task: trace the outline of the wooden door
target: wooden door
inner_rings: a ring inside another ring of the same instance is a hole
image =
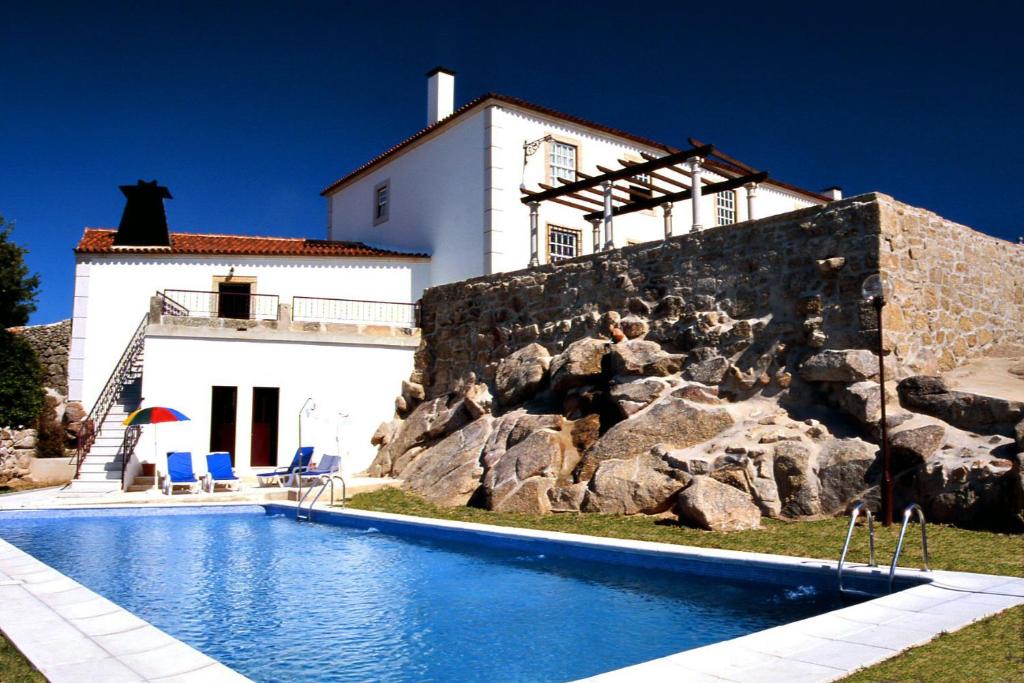
[[[251,463],[252,467],[273,466],[277,464],[279,410],[279,387],[253,387],[253,404],[251,446]]]
[[[231,386],[213,386],[211,398],[210,447],[210,452],[226,451],[231,454],[232,463],[234,463],[235,457],[236,429],[237,387]]]

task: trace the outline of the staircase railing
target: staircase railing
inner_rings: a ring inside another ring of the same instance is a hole
[[[130,459],[140,438],[142,429],[140,425],[131,425],[125,431],[121,448],[121,489],[124,490],[125,480],[125,472]]]
[[[79,435],[76,456],[76,478],[78,478],[83,460],[89,452],[102,428],[103,423],[142,351],[145,337],[145,331],[149,321],[149,313],[146,313],[127,345],[89,413],[83,421]]]

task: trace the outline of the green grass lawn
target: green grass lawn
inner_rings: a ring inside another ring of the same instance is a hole
[[[17,649],[0,633],[0,683],[45,683],[46,678],[35,669],[31,665]]]
[[[849,519],[838,518],[807,522],[765,521],[760,530],[729,533],[714,533],[680,526],[672,519],[589,514],[561,514],[544,516],[498,513],[471,508],[441,508],[395,488],[355,495],[347,505],[352,508],[472,522],[676,544],[827,559],[838,558]],[[911,650],[881,664],[863,670],[844,680],[860,683],[884,681],[956,682],[1024,682],[1024,605],[1005,612]],[[1024,576],[1024,536],[965,530],[945,525],[927,525],[931,568],[1015,576]],[[898,525],[887,529],[876,526],[876,560],[882,565],[889,563],[898,538]],[[908,533],[901,556],[901,567],[921,566],[920,536],[915,525]],[[852,562],[866,562],[868,557],[867,530],[857,530],[849,557]]]

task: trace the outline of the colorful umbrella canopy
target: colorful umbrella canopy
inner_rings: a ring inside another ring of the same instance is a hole
[[[123,423],[125,425],[138,425],[186,421],[190,419],[180,412],[171,408],[163,407],[147,407],[135,411],[126,418]]]

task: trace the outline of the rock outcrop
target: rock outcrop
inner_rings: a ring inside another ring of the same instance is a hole
[[[678,494],[676,507],[680,519],[686,523],[712,531],[739,531],[759,528],[760,524],[761,512],[743,493],[733,487],[721,483],[707,476],[694,476],[692,483]]]

